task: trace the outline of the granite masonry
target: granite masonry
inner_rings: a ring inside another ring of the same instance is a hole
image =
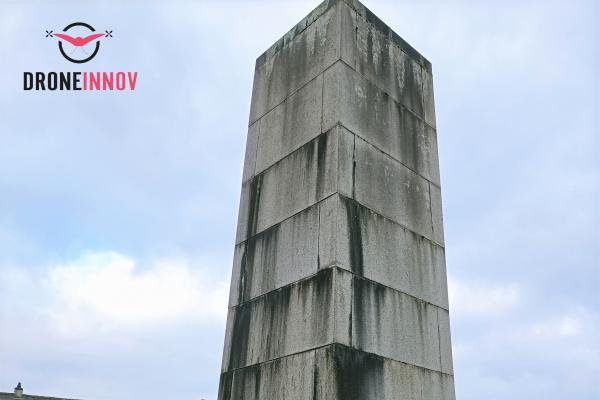
[[[323,3],[257,59],[251,105],[219,396],[221,400],[454,400],[453,374],[437,142],[431,64],[357,0],[329,0]]]

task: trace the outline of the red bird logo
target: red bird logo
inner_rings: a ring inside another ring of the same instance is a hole
[[[55,36],[68,42],[77,47],[81,47],[86,45],[92,41],[101,37],[105,36],[105,34],[93,34],[88,36],[84,38],[77,36],[79,37],[73,37],[69,35],[57,33],[54,33],[54,37]]]
[[[112,38],[112,30],[105,30],[105,33],[96,33],[95,29],[89,24],[82,22],[75,22],[68,25],[63,29],[63,33],[56,33],[52,30],[46,30],[46,37],[59,39],[58,46],[61,54],[69,61],[80,64],[87,62],[94,58],[98,52],[100,47],[100,37]],[[68,30],[77,27],[81,32],[81,29],[86,29],[91,32],[89,35],[84,37],[80,36],[72,36],[66,33]],[[93,42],[94,42],[94,49],[89,54],[86,50],[85,46]],[[63,47],[63,43],[68,43],[74,47],[72,48],[68,54]],[[76,52],[82,53],[86,56],[73,56]]]

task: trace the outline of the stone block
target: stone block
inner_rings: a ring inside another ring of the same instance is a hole
[[[257,121],[249,127],[246,141],[245,154],[242,183],[247,181],[255,176],[255,172],[257,149],[260,127],[260,121]]]
[[[314,400],[315,370],[315,351],[308,351],[279,359],[274,361],[252,366],[234,371],[222,374],[219,390],[219,399],[228,400]]]
[[[424,176],[439,187],[441,180],[440,175],[438,142],[437,133],[435,129],[426,124],[425,125],[425,135],[429,143],[429,150],[426,157],[422,158],[425,160],[424,164],[427,165],[428,171],[428,176]]]
[[[272,227],[261,232],[252,238],[239,244],[235,248],[229,306],[234,306],[241,302],[249,300],[266,293],[310,276],[316,273],[318,269],[319,206],[315,205]]]
[[[347,216],[353,214],[359,219],[354,225],[356,229],[360,229],[360,234],[350,231],[349,237],[360,236],[362,244],[362,268],[364,277],[444,308],[448,309],[448,298],[445,275],[445,260],[444,249],[429,240],[374,212],[361,206],[349,199],[343,201]],[[353,207],[353,212],[347,211]]]
[[[320,203],[319,218],[319,268],[328,268],[332,266],[337,266],[352,271],[349,259],[349,240],[346,235],[348,228],[346,220],[342,214],[342,203],[339,195],[333,195]],[[360,250],[362,248],[356,247]]]
[[[327,129],[339,123],[363,139],[427,179],[439,184],[439,175],[437,161],[437,140],[435,130],[425,128],[423,121],[401,105],[392,97],[344,63],[338,62],[325,72],[323,98],[324,98],[323,127]]]
[[[438,309],[438,321],[439,327],[441,362],[442,372],[452,375],[453,373],[453,362],[451,342],[450,324],[449,313],[447,310]]]
[[[431,127],[435,129],[436,128],[435,107],[434,100],[433,81],[433,77],[431,73],[424,71],[423,74],[423,92],[424,114],[424,119],[427,124]]]
[[[345,63],[339,62],[325,72],[323,99],[324,106],[323,127],[327,129],[340,123],[351,131],[374,144],[379,144],[381,149],[395,148],[395,153],[399,153],[399,142],[401,131],[401,107],[384,92],[369,82]]]
[[[353,282],[352,333],[352,346],[357,349],[395,360],[437,371],[441,371],[440,360],[440,346],[438,328],[438,316],[437,312],[439,308],[387,287],[355,276]]]
[[[444,246],[443,216],[442,208],[441,189],[438,187],[430,183],[431,210],[433,236],[433,240]]]
[[[223,372],[264,362],[333,343],[348,343],[350,308],[349,278],[340,275],[349,274],[331,267],[307,279],[282,288],[230,309],[227,323],[223,361]],[[335,318],[342,315],[346,318]],[[336,327],[336,323],[344,324]],[[347,294],[336,293],[341,291]]]
[[[317,365],[326,367],[319,367],[317,385],[315,385],[317,392],[316,399],[373,400],[454,400],[453,377],[441,373],[395,361],[387,358],[354,350],[344,346],[334,345],[317,350],[316,359]]]
[[[319,76],[290,96],[282,103],[266,114],[260,121],[260,131],[256,161],[256,173],[259,173],[319,135],[321,131],[323,88],[323,77]]]
[[[336,192],[340,186],[347,186],[351,177],[352,165],[340,165],[340,163],[351,163],[352,145],[346,138],[340,138],[340,128],[335,128],[319,136],[251,180],[243,184],[240,205],[236,243],[240,243],[265,229],[286,219]],[[342,171],[339,179],[337,171]]]
[[[341,30],[343,15],[340,11],[337,0],[323,3],[309,16],[289,32],[258,59],[256,65],[250,115],[250,123],[252,123],[282,102],[290,95],[315,78],[341,57],[342,34],[352,34],[348,29]]]
[[[406,167],[362,140],[356,137],[355,145],[354,198],[360,203],[388,218],[427,238],[432,239],[431,204],[429,190],[429,182]]]
[[[386,38],[427,71],[431,73],[431,63],[407,42],[403,39],[386,24],[359,1],[357,0],[340,0],[345,2],[356,14],[355,19],[358,20],[367,25],[369,30],[376,31],[382,38]]]
[[[377,25],[378,21],[369,21],[365,18],[357,18],[357,34],[356,38],[357,46],[356,70],[365,76],[371,82],[419,116],[423,117],[423,69],[419,63],[399,47],[394,41],[390,40],[389,32],[384,33]]]
[[[321,268],[335,265],[374,281],[446,309],[448,305],[444,249],[435,243],[374,212],[345,196],[335,195],[321,202],[319,232],[319,256]]]
[[[452,376],[406,364],[374,355],[360,352],[342,345],[333,344],[317,349],[288,356],[269,362],[222,374],[218,397],[222,400],[340,400],[454,400],[454,388]]]
[[[436,131],[427,125],[410,111],[403,109],[403,116],[402,120],[403,126],[400,138],[399,154],[395,157],[408,167],[430,181],[438,185],[440,184],[438,152],[437,138]]]

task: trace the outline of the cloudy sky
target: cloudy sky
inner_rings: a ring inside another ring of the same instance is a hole
[[[124,2],[0,1],[0,391],[9,391],[21,380],[26,392],[98,400],[143,399],[216,399],[246,130],[255,58],[319,3],[315,1]],[[599,7],[596,1],[405,1],[365,0],[365,4],[433,62],[443,191],[457,399],[597,399],[600,395],[600,304],[598,291],[600,258],[599,37]],[[135,93],[23,92],[23,71],[118,70],[140,72]],[[75,68],[63,59],[45,32],[81,20],[115,32],[93,61]]]

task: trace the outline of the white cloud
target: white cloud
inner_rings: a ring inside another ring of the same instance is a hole
[[[29,315],[39,319],[62,335],[85,335],[91,332],[163,327],[182,322],[218,325],[223,324],[226,317],[229,285],[227,277],[215,276],[211,265],[194,265],[184,260],[159,260],[143,265],[130,257],[116,252],[109,251],[87,253],[77,259],[45,268],[44,273],[18,268],[3,267],[0,271],[0,287],[7,298],[0,310],[0,318],[9,320],[25,310]]]
[[[578,315],[564,315],[551,319],[535,323],[528,327],[527,332],[527,336],[536,339],[546,339],[578,336],[581,332],[583,327],[584,321],[582,317]]]
[[[503,314],[513,309],[518,305],[521,298],[521,293],[517,284],[499,285],[492,285],[479,282],[470,282],[457,279],[453,277],[448,278],[450,307],[453,317],[491,317]]]
[[[171,385],[176,379],[180,389],[191,398],[201,395],[208,399],[216,391],[226,314],[229,279],[222,271],[229,268],[229,262],[220,257],[199,260],[171,258],[146,262],[131,256],[112,251],[85,253],[80,257],[42,267],[32,267],[0,265],[0,390],[10,388],[18,379],[26,383],[30,393],[56,394],[76,398],[116,399],[135,398],[168,398],[172,390]],[[123,379],[130,383],[122,386]]]
[[[182,320],[190,320],[203,322],[220,321],[226,317],[227,305],[228,282],[210,277],[205,268],[194,268],[184,261],[172,260],[156,261],[146,268],[141,268],[133,259],[115,252],[88,253],[79,259],[49,268],[46,282],[53,305],[49,313],[62,331],[67,332],[101,328],[106,329],[165,323]]]

